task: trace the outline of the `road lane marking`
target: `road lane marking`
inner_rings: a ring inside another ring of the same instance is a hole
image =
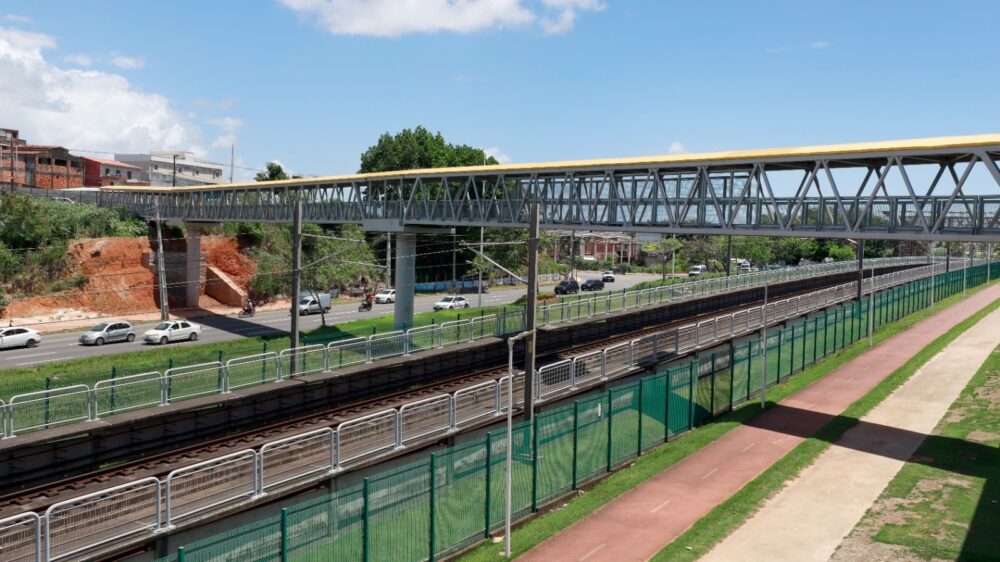
[[[602,543],[578,559],[581,562],[585,561],[591,556],[595,554],[606,546],[606,543]]]
[[[754,442],[743,448],[741,452],[746,452],[755,446],[756,443]]]
[[[655,513],[670,503],[672,503],[671,502],[670,498],[658,505],[658,506],[651,510],[651,513]]]
[[[19,359],[51,355],[55,354],[57,352],[49,352],[45,353],[38,353],[18,356],[6,357],[2,357],[5,359]]]
[[[702,476],[701,479],[704,480],[711,476],[718,471],[717,467],[711,470],[707,473]]]
[[[55,361],[60,360],[57,358],[53,358],[49,359],[39,361],[20,363],[14,365],[16,366],[26,366]]]

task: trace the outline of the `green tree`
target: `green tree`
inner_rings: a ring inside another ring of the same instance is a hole
[[[684,244],[678,239],[672,237],[670,238],[662,238],[661,240],[648,243],[642,246],[642,251],[647,254],[656,256],[661,261],[661,279],[666,280],[666,265],[673,257],[677,253],[683,248]]]
[[[302,178],[302,175],[296,175],[290,176],[284,171],[282,166],[275,162],[268,162],[266,165],[266,171],[258,172],[255,177],[256,182],[285,180]]]

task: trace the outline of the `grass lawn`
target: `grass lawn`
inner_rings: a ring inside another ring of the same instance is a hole
[[[998,347],[973,378],[939,424],[887,487],[878,500],[844,542],[833,559],[855,559],[860,555],[873,559],[887,554],[900,558],[912,557],[924,559],[987,560],[1000,557],[1000,414],[1000,347]]]
[[[644,455],[628,466],[610,475],[592,488],[567,501],[564,506],[524,523],[513,534],[512,544],[515,557],[525,552],[665,469],[682,460],[759,413],[758,402],[750,402]],[[784,383],[768,390],[769,403],[779,402],[825,376],[867,349],[867,341],[862,340],[804,370]],[[950,331],[882,383],[889,386],[878,400],[864,407],[866,412],[934,354],[935,344],[941,347],[998,305],[1000,300]],[[697,529],[709,547],[730,532],[769,493],[766,489],[763,497],[745,499],[726,509],[724,503],[707,517],[729,515],[729,510],[736,509],[724,534],[714,536],[712,525],[703,525],[704,519],[681,538],[686,537]],[[877,330],[874,337],[877,343],[904,331],[920,321],[961,300],[965,295],[956,295],[937,302],[933,307],[921,310]],[[490,562],[499,556],[501,545],[485,544],[464,555],[460,560]],[[661,552],[657,560],[695,559],[708,550],[704,546],[696,553],[681,546],[679,552]],[[877,387],[855,405],[862,404],[881,388]],[[815,453],[801,462],[806,463],[822,450],[816,447]],[[773,483],[775,491],[785,480],[781,478]],[[680,539],[673,544],[692,545],[691,539],[682,543]],[[912,366],[912,370],[904,375],[899,374]],[[826,446],[825,440],[812,446]],[[969,291],[968,297],[975,293],[977,289]],[[838,418],[830,425],[844,420]],[[848,424],[840,432],[846,431]],[[807,441],[800,448],[811,442]]]
[[[965,331],[1000,305],[999,299],[951,329],[922,350],[865,395],[828,423],[815,434],[800,444],[734,495],[714,509],[654,557],[656,561],[680,561],[697,560],[738,527],[768,499],[780,490],[786,482],[794,477],[863,417],[903,383],[925,363]],[[892,329],[904,324],[911,325],[929,313],[926,309],[888,327]],[[932,310],[937,310],[962,298],[961,293],[937,303]],[[888,331],[876,333],[876,340],[888,338]],[[866,342],[858,342],[863,348]]]
[[[130,352],[41,364],[27,368],[6,369],[0,372],[0,399],[8,401],[11,396],[32,391],[45,390],[47,377],[52,388],[81,384],[92,385],[98,381],[110,378],[113,369],[120,376],[156,371],[163,372],[172,365],[176,367],[216,361],[224,362],[230,359],[267,352],[277,352],[291,346],[287,335],[274,335],[243,338],[219,343],[195,344],[176,344],[153,348],[144,347],[142,352]],[[356,337],[364,337],[393,330],[393,316],[387,315],[325,326],[302,334],[303,345]],[[497,313],[502,307],[487,307],[482,309],[452,310],[418,313],[414,315],[415,327]]]

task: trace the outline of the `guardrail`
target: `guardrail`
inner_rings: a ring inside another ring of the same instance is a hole
[[[442,394],[340,423],[336,428],[324,428],[269,442],[257,450],[249,449],[173,470],[162,480],[147,478],[52,505],[42,517],[32,512],[0,521],[0,553],[19,553],[15,560],[35,560],[34,552],[43,552],[46,562],[80,554],[139,533],[167,531],[179,521],[212,514],[246,502],[258,501],[275,490],[326,478],[356,464],[399,450],[442,438],[488,418],[498,418],[505,414],[507,386],[513,382],[517,405],[523,402],[524,373],[518,373],[513,380],[507,376],[446,394]],[[857,281],[715,317],[706,321],[673,328],[541,367],[535,374],[538,402],[551,401],[582,387],[600,384],[655,361],[714,346],[726,339],[753,332],[763,327],[852,299],[857,293]],[[863,280],[862,291],[881,290],[929,277],[944,268],[937,264]]]
[[[92,387],[78,385],[16,395],[5,406],[0,401],[0,436],[7,437],[83,421],[93,421],[105,416],[215,394],[222,394],[237,389],[420,352],[516,332],[523,329],[523,311],[517,310],[475,318],[333,342],[325,346],[317,345],[231,359],[225,363],[215,362],[173,367],[162,374],[153,372],[101,380]],[[538,317],[542,324],[558,324],[644,306],[651,306],[761,285],[853,270],[853,262],[838,262],[711,279],[628,292],[610,294],[540,306]],[[926,263],[926,257],[867,260],[870,268]],[[956,261],[952,268],[959,269],[965,263]],[[296,357],[294,373],[291,359]]]

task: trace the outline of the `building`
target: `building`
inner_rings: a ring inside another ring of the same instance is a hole
[[[222,166],[196,161],[191,153],[183,152],[154,152],[147,154],[115,154],[113,160],[132,165],[137,168],[137,179],[152,186],[189,186],[212,185],[223,183],[223,170]]]
[[[0,129],[0,184],[6,186],[51,189],[61,189],[83,187],[84,172],[82,159],[69,153],[67,149],[55,146],[31,145],[19,137],[19,131],[12,129]]]
[[[553,258],[557,261],[569,261],[572,256],[588,261],[597,261],[613,263],[634,263],[638,257],[641,244],[636,241],[635,236],[620,232],[586,232],[552,231],[551,234],[557,239],[553,247]]]
[[[130,184],[135,185],[144,183],[139,179],[140,168],[134,165],[114,160],[110,160],[88,157],[81,157],[84,164],[84,185],[88,187],[100,187]]]

